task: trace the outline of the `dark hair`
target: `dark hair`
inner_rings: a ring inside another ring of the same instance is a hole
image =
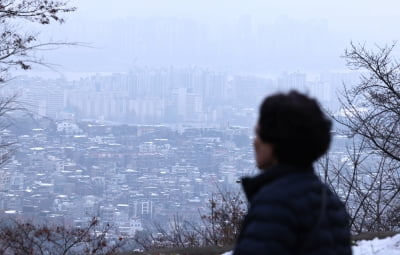
[[[277,158],[278,162],[296,165],[310,165],[328,150],[331,139],[331,122],[321,110],[317,101],[307,96],[296,91],[290,91],[288,94],[280,93],[265,98],[260,108],[260,113],[258,123],[258,134],[262,141],[271,143],[274,147],[274,151]]]

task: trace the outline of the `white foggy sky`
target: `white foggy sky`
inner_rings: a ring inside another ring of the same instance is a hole
[[[153,0],[115,0],[111,1],[105,0],[71,0],[71,4],[78,7],[78,11],[70,16],[71,21],[75,16],[76,20],[87,20],[106,21],[130,17],[180,17],[189,18],[203,24],[233,24],[239,18],[244,16],[251,17],[254,24],[274,24],[276,20],[283,17],[298,21],[312,21],[316,20],[326,22],[328,26],[350,40],[366,41],[380,44],[400,39],[400,35],[396,33],[400,24],[400,0],[394,0],[272,0]]]
[[[77,15],[83,15],[87,17],[92,17],[105,20],[128,16],[139,17],[169,16],[188,17],[200,20],[204,20],[217,18],[227,20],[245,15],[251,15],[255,20],[266,21],[272,21],[280,16],[286,16],[298,19],[325,19],[331,23],[338,24],[372,24],[378,22],[398,22],[400,2],[396,0],[326,0],[277,0],[273,1],[265,0],[144,0],[115,0],[111,1],[105,0],[74,0],[70,3],[78,7]]]
[[[281,62],[281,68],[301,70],[306,67],[319,67],[326,64],[327,68],[346,68],[340,57],[351,41],[358,43],[365,43],[370,46],[390,44],[394,41],[400,41],[400,35],[397,31],[400,24],[400,0],[227,0],[70,0],[70,5],[78,7],[76,12],[65,15],[66,24],[43,30],[56,40],[73,41],[88,43],[94,48],[79,48],[61,49],[47,54],[46,59],[61,66],[66,70],[118,70],[125,71],[135,58],[136,64],[228,66],[238,63],[242,67],[252,65],[261,66],[266,62]],[[201,25],[205,25],[208,37],[202,36],[202,26],[198,29],[197,34],[180,34],[171,45],[176,45],[180,42],[184,45],[202,45],[198,47],[185,47],[171,51],[170,56],[163,54],[168,51],[168,42],[160,41],[157,46],[151,38],[159,36],[153,32],[134,34],[130,28],[130,22],[136,22],[130,17],[145,18],[170,17],[189,18]],[[238,41],[232,46],[232,37],[229,33],[242,21],[248,21],[250,16],[254,28],[266,27],[267,31],[254,29],[256,36],[242,43]],[[268,58],[255,60],[263,51]],[[270,44],[260,44],[255,49],[256,39]],[[399,44],[395,52],[396,56],[400,56]],[[183,56],[180,62],[173,56]],[[197,57],[205,56],[202,62]],[[275,59],[269,56],[275,52]],[[221,56],[218,60],[210,57]],[[297,55],[295,64],[292,57]],[[252,48],[260,52],[252,52]]]

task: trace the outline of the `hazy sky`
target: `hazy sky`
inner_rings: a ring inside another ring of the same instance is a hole
[[[324,18],[333,23],[365,23],[382,22],[382,19],[386,20],[394,18],[399,18],[399,12],[400,2],[396,0],[322,0],[276,0],[272,1],[268,0],[144,0],[113,0],[111,5],[109,0],[74,0],[70,2],[79,8],[78,15],[87,15],[101,19],[110,19],[118,17],[133,16],[179,16],[205,20],[208,18],[216,18],[227,19],[244,15],[249,15],[259,20],[273,20],[280,16],[287,16],[300,19]]]
[[[66,15],[67,24],[44,30],[56,40],[79,41],[90,43],[95,49],[78,49],[58,50],[49,54],[49,62],[56,63],[68,70],[117,70],[126,71],[131,63],[157,65],[182,65],[225,66],[238,64],[237,69],[248,66],[259,66],[262,71],[280,62],[280,69],[299,70],[325,66],[329,68],[345,68],[340,57],[345,48],[349,46],[350,41],[362,43],[384,45],[400,40],[400,35],[397,31],[400,26],[400,0],[394,0],[253,0],[78,0],[71,0],[70,4],[79,8],[76,12]],[[159,17],[177,17],[195,21],[196,31],[190,29],[177,35],[153,30],[160,24],[133,31],[134,18],[156,18]],[[234,29],[250,20],[253,27],[252,36],[238,34],[236,39]],[[398,45],[396,53],[400,51]],[[219,55],[218,59],[213,57]],[[147,34],[143,32],[149,30]]]
[[[250,17],[255,24],[272,24],[282,17],[300,21],[325,21],[328,26],[350,40],[358,40],[379,43],[400,39],[400,35],[396,32],[400,24],[400,1],[396,0],[278,0],[160,0],[113,0],[111,5],[109,0],[73,0],[69,3],[78,7],[78,11],[69,18],[76,20],[85,19],[101,21],[106,21],[131,17],[180,17],[189,18],[201,23],[207,24],[222,23],[227,24],[237,22],[238,18],[245,16]]]

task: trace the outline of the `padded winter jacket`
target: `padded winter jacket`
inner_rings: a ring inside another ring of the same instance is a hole
[[[234,251],[234,255],[249,255],[266,254],[271,255],[275,254],[284,255],[294,254],[327,255],[351,255],[351,246],[348,216],[344,205],[338,198],[316,175],[312,167],[298,167],[278,164],[264,171],[256,177],[242,179],[242,185],[250,205],[248,213],[245,218]]]

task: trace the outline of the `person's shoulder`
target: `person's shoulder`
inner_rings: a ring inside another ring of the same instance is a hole
[[[293,173],[285,175],[280,178],[275,180],[267,185],[263,186],[255,197],[256,200],[295,200],[299,199],[303,197],[309,193],[314,193],[319,191],[323,185],[321,181],[312,173],[300,173]]]

